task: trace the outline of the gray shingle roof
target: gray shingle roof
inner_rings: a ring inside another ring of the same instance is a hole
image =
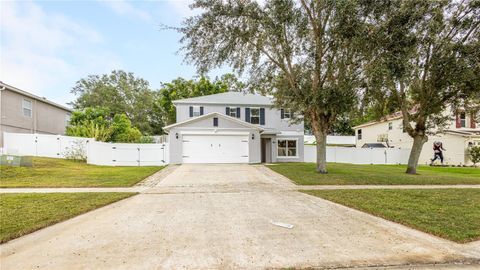
[[[273,105],[273,101],[272,98],[260,95],[254,94],[247,94],[240,92],[227,92],[223,93],[190,98],[177,100],[173,101],[174,104],[216,104],[239,105],[267,105],[265,106]]]

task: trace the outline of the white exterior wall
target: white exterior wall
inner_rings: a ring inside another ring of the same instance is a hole
[[[240,107],[241,112],[239,120],[245,121],[245,108],[265,108],[265,125],[259,125],[260,127],[269,128],[274,128],[281,131],[295,131],[303,133],[304,129],[303,121],[299,123],[294,124],[290,123],[289,119],[281,119],[281,113],[278,109],[266,106],[259,106],[251,105],[253,106],[235,105],[215,105],[207,104],[209,105],[195,104],[176,104],[176,117],[177,123],[191,119],[189,115],[189,106],[200,106],[204,107],[204,115],[214,112],[220,113],[225,115],[226,107]]]

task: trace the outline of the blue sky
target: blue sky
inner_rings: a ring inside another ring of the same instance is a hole
[[[140,1],[9,1],[0,0],[0,80],[4,82],[62,104],[75,99],[70,90],[77,80],[91,74],[109,73],[112,69],[123,69],[149,81],[152,88],[158,89],[161,82],[167,82],[178,77],[191,78],[196,75],[195,67],[184,63],[182,54],[178,52],[180,35],[170,30],[160,30],[160,24],[179,26],[184,18],[194,14],[188,7],[190,0]],[[229,71],[228,67],[220,70],[213,71],[209,74],[212,78]]]

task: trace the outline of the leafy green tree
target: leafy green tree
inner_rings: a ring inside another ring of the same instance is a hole
[[[134,142],[139,142],[142,136],[140,131],[136,128],[132,126],[130,121],[125,114],[117,114],[110,118],[110,112],[104,108],[86,108],[86,110],[73,112],[69,123],[66,129],[66,134],[72,136],[94,138],[98,141],[109,142],[123,142],[127,143]]]
[[[424,143],[428,141],[428,135],[442,130],[453,116],[441,113],[448,109],[458,107],[472,95],[480,91],[480,40],[480,0],[452,1],[428,1],[418,0],[406,1],[398,0],[396,1],[377,1],[370,20],[369,34],[371,38],[369,56],[370,61],[365,66],[365,73],[369,76],[368,85],[369,93],[378,104],[377,112],[384,113],[385,103],[392,102],[401,110],[403,118],[403,129],[414,140],[408,163],[407,173],[415,174],[420,154]]]
[[[254,1],[197,0],[191,6],[205,11],[199,15],[188,18],[178,30],[183,35],[182,40],[186,54],[186,59],[195,64],[201,72],[228,64],[239,74],[248,73],[250,88],[260,92],[270,92],[275,96],[277,107],[287,108],[304,115],[305,119],[311,126],[317,142],[317,172],[327,173],[326,162],[326,137],[339,117],[350,111],[356,105],[358,91],[361,86],[361,64],[366,33],[365,22],[365,8],[355,0],[320,1],[316,0],[268,0],[262,5]]]
[[[154,100],[154,92],[150,89],[148,81],[134,76],[133,73],[120,70],[113,70],[110,74],[96,75],[91,75],[76,82],[72,90],[73,93],[79,97],[72,103],[74,108],[80,110],[91,107],[102,107],[108,109],[112,118],[115,114],[125,114],[135,127],[145,134],[152,134],[159,130],[155,125],[153,125],[151,119],[156,117],[152,115],[152,108]]]

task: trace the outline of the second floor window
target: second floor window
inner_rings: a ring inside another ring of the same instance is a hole
[[[292,114],[291,110],[287,109],[281,109],[281,119],[289,119],[291,118],[293,114]]]
[[[193,116],[196,117],[201,115],[200,108],[200,106],[193,106]]]
[[[228,110],[228,115],[232,117],[240,117],[238,116],[237,115],[237,108],[235,107],[229,107]]]
[[[388,123],[388,128],[389,130],[393,130],[393,123],[391,122]]]
[[[357,131],[357,139],[360,140],[362,139],[362,130],[360,129],[358,130]]]
[[[250,123],[253,124],[260,124],[260,109],[258,108],[251,108],[250,111]]]
[[[23,99],[22,103],[22,107],[23,115],[30,118],[32,117],[32,101],[25,99]]]
[[[466,114],[465,112],[461,112],[459,118],[460,116],[460,127],[466,127]]]

